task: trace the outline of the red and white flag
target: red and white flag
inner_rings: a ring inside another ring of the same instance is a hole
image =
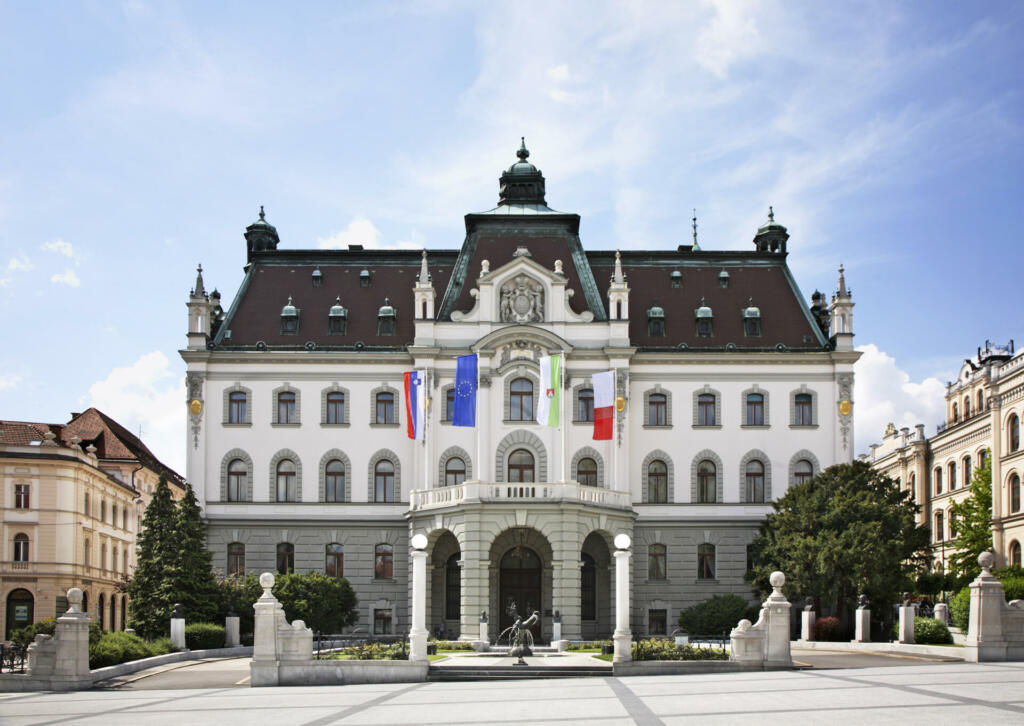
[[[611,440],[613,436],[613,430],[615,399],[614,390],[615,386],[613,370],[592,375],[592,379],[594,395],[594,425],[593,440]]]

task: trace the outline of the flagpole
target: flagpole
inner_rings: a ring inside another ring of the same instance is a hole
[[[617,475],[618,459],[618,442],[617,419],[618,415],[617,396],[617,368],[613,367],[613,417],[612,456],[612,474],[609,484],[609,488],[617,488],[618,479]]]
[[[480,480],[480,474],[483,470],[482,465],[482,448],[480,432],[479,420],[480,411],[478,411],[480,384],[480,361],[479,354],[477,354],[476,365],[476,387],[474,393],[474,426],[476,438],[476,453],[477,461],[476,463],[477,479]]]
[[[423,393],[424,399],[423,442],[422,440],[423,452],[424,489],[429,489],[429,454],[427,434],[429,428],[430,414],[430,398],[428,397],[429,385],[428,383],[430,374],[428,369],[423,369]]]
[[[560,402],[559,421],[561,444],[560,459],[561,457],[561,482],[566,482],[566,435],[564,403],[565,381],[567,357],[564,350],[561,357],[559,389],[559,398]]]

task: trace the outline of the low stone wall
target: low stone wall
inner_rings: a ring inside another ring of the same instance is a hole
[[[792,670],[792,666],[773,666],[760,663],[747,663],[732,661],[625,661],[613,664],[613,675],[617,677],[624,676],[687,675],[752,671],[781,670]]]
[[[214,658],[227,658],[251,656],[253,651],[252,646],[239,646],[241,647],[198,650],[186,650],[175,652],[92,670],[91,674],[93,683],[134,673],[161,665],[183,661]]]
[[[964,648],[953,645],[937,645],[905,644],[897,642],[840,642],[796,640],[791,643],[792,649],[816,650],[838,652],[856,652],[915,655],[925,655],[952,661],[962,661],[966,659],[966,654]]]
[[[332,685],[378,683],[407,683],[422,682],[426,680],[430,663],[393,660],[304,660],[300,661],[252,661],[250,683],[251,687],[275,686]]]

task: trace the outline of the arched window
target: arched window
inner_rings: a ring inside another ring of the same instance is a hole
[[[934,517],[933,536],[935,542],[942,542],[945,538],[944,515],[943,511],[935,511]]]
[[[450,486],[462,484],[465,480],[466,476],[466,465],[462,458],[452,456],[445,463],[445,485]]]
[[[459,620],[461,615],[461,569],[459,565],[460,553],[455,553],[450,556],[446,562],[445,569],[445,620]]]
[[[1012,414],[1008,420],[1008,448],[1010,452],[1016,452],[1020,447],[1020,429],[1019,418],[1016,414]]]
[[[395,466],[390,460],[382,459],[376,463],[374,470],[374,489],[376,502],[392,502],[396,501],[395,492]]]
[[[593,621],[597,619],[596,576],[596,563],[593,557],[586,553],[582,553],[581,560],[582,564],[581,571],[581,619],[585,621]]]
[[[715,463],[709,460],[703,460],[698,465],[698,499],[699,503],[715,503],[717,492],[717,473]]]
[[[959,418],[959,412],[958,405],[955,401],[952,405],[952,419],[955,424]]]
[[[984,392],[979,390],[977,396],[977,410],[980,414],[984,409]]]
[[[115,545],[112,551],[111,564],[111,568],[115,573],[118,571],[119,563],[119,548]]]
[[[969,487],[971,483],[972,469],[972,457],[969,455],[963,459],[963,487]]]
[[[229,463],[228,470],[228,478],[227,497],[228,501],[245,501],[247,492],[247,476],[248,472],[247,467],[244,461],[240,459],[234,459]]]
[[[241,424],[247,422],[247,393],[239,391],[234,391],[229,394],[229,402],[228,423],[233,424]]]
[[[105,542],[101,542],[99,554],[100,561],[99,562],[99,566],[101,570],[107,570],[107,546]]]
[[[969,397],[965,396],[963,400],[963,404],[964,420],[970,418],[971,414],[971,402]]]
[[[345,467],[342,461],[336,459],[332,459],[326,464],[325,471],[325,502],[340,502],[344,501],[345,491]]]
[[[395,408],[395,398],[393,393],[389,392],[378,392],[375,398],[375,423],[380,424],[394,424],[397,422]]]
[[[297,423],[296,408],[296,393],[286,391],[278,394],[277,399],[277,404],[278,418],[277,423],[282,424],[288,424]]]
[[[654,503],[667,503],[668,499],[668,472],[667,465],[662,460],[653,460],[648,465],[648,494],[649,502]]]
[[[342,392],[334,391],[326,394],[326,424],[344,424],[346,420],[345,411],[345,394]]]
[[[760,426],[764,425],[764,396],[761,394],[753,393],[746,396],[745,421],[747,426]]]
[[[577,481],[581,484],[587,486],[598,486],[598,481],[597,464],[593,458],[586,457],[579,460],[577,464]]]
[[[245,544],[238,542],[233,542],[228,545],[227,550],[227,574],[230,576],[244,577],[245,573]]]
[[[666,546],[662,544],[652,544],[648,546],[648,580],[665,580],[667,577],[667,568],[666,563],[667,555]]]
[[[122,571],[127,574],[129,567],[129,552],[127,548],[122,551]]]
[[[120,630],[123,631],[126,629],[127,617],[127,596],[122,594],[121,601],[121,611]]]
[[[794,468],[794,482],[799,484],[810,480],[813,476],[813,466],[807,459],[801,459],[796,464]]]
[[[14,562],[29,562],[29,537],[23,533],[18,533],[13,537],[14,551]]]
[[[342,545],[338,543],[328,543],[325,548],[325,575],[339,578],[343,577],[344,569],[344,550]]]
[[[955,539],[958,535],[956,521],[954,512],[951,507],[948,511],[947,519],[948,535],[949,539]]]
[[[517,378],[510,383],[510,421],[532,421],[534,417],[534,392],[532,380],[524,378]]]
[[[389,544],[378,544],[375,548],[375,579],[393,579],[393,546]]]
[[[699,394],[697,401],[698,409],[697,426],[713,426],[717,425],[716,418],[716,403],[714,394]]]
[[[1010,479],[1009,484],[1009,512],[1016,513],[1021,510],[1021,482],[1020,478],[1017,474],[1013,474]]]
[[[1018,566],[1018,567],[1022,565],[1022,550],[1021,543],[1016,540],[1010,543],[1008,560],[1010,565]]]
[[[956,490],[957,486],[957,465],[955,461],[948,463],[948,478],[950,491]]]
[[[287,502],[296,501],[296,468],[294,462],[289,459],[283,459],[277,464],[276,478],[276,501],[281,502]]]
[[[813,400],[811,394],[796,394],[794,402],[795,407],[794,412],[795,416],[794,421],[794,426],[809,426],[813,425],[813,417],[812,410]]]
[[[646,422],[648,426],[667,426],[667,398],[666,394],[658,393],[652,393],[648,395],[647,414],[647,420]]]
[[[98,624],[101,630],[105,629],[105,595],[101,592],[98,598],[97,610],[96,612]]]
[[[508,481],[511,483],[531,483],[535,481],[535,464],[533,455],[529,451],[522,449],[518,449],[510,454],[508,461]]]
[[[83,544],[83,564],[87,566],[91,566],[91,552],[90,541],[87,537]],[[83,612],[85,609],[83,606]]]
[[[704,580],[711,579],[715,579],[716,565],[716,550],[715,545],[708,543],[698,544],[697,553],[697,577]]]
[[[276,551],[276,556],[277,572],[280,574],[286,574],[294,572],[294,553],[295,549],[293,544],[285,542],[277,544]]]
[[[936,495],[943,493],[943,471],[941,467],[935,467],[933,472],[934,486],[934,492]]]
[[[594,422],[594,394],[592,389],[587,388],[579,391],[578,396],[578,400],[577,421],[584,422]]]
[[[746,498],[746,502],[764,502],[765,496],[765,468],[763,462],[756,460],[752,460],[747,463],[745,472]]]

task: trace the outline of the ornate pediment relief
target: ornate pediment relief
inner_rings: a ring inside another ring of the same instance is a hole
[[[503,283],[500,289],[499,318],[500,322],[523,323],[543,322],[544,318],[544,288],[543,284],[527,275],[519,274]]]

